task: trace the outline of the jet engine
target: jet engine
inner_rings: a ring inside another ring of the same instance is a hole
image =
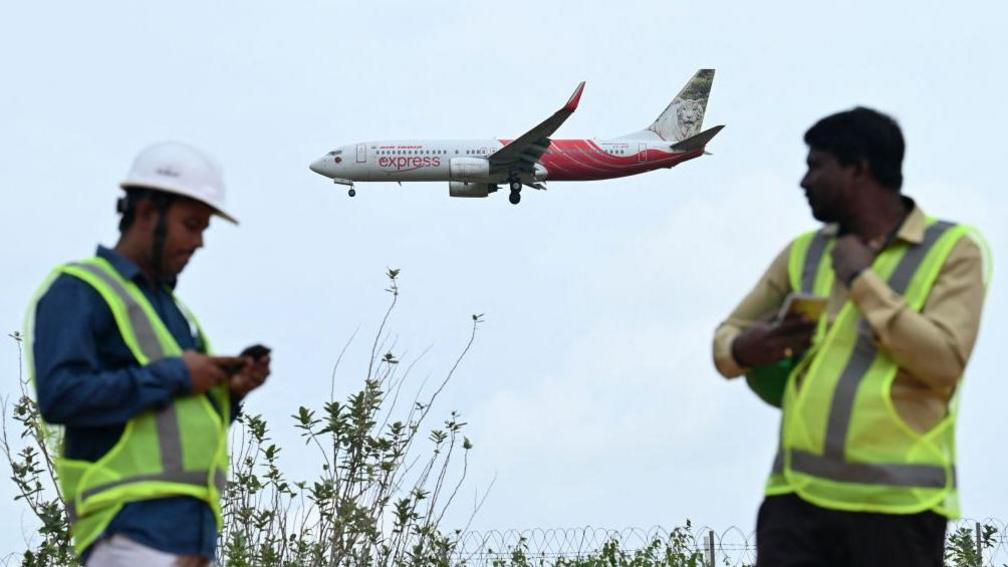
[[[481,182],[450,181],[449,184],[449,192],[451,197],[478,197],[480,198],[487,197],[489,193],[497,191],[497,185]]]
[[[489,164],[488,160],[484,158],[464,157],[450,158],[449,165],[450,180],[459,181],[471,181],[486,180],[489,176]]]

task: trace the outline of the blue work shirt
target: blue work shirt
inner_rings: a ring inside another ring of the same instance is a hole
[[[143,412],[164,407],[176,397],[191,393],[191,377],[181,358],[171,357],[141,367],[122,338],[108,305],[92,286],[76,277],[65,274],[58,277],[37,303],[32,344],[38,405],[45,422],[63,425],[65,430],[64,456],[70,459],[96,461],[115,445],[129,420]],[[214,559],[217,540],[216,524],[212,510],[203,500],[183,496],[127,503],[110,523],[103,537],[120,534],[143,545],[172,554],[195,554]],[[142,291],[182,350],[198,350],[198,336],[173,299],[170,286],[153,288],[138,266],[114,250],[99,246],[96,255],[106,260],[126,279],[134,281]],[[85,560],[93,546],[84,553]]]

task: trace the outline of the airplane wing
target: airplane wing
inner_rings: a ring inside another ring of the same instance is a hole
[[[527,132],[523,134],[492,154],[488,157],[491,173],[498,173],[502,171],[513,172],[531,172],[535,164],[550,145],[550,136],[577,108],[585,83],[581,82],[565,105],[551,116]]]

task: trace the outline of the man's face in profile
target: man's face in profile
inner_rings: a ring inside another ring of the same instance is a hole
[[[203,234],[209,225],[214,210],[203,203],[188,199],[180,199],[172,203],[167,212],[167,232],[162,260],[163,265],[158,267],[162,273],[172,276],[178,276],[198,249],[203,246]]]
[[[843,222],[853,173],[853,166],[843,166],[834,155],[826,151],[811,148],[806,159],[807,170],[800,183],[804,191],[815,219],[825,223]]]

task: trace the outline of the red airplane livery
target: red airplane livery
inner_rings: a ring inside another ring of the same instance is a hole
[[[349,196],[355,196],[354,183],[372,181],[448,181],[450,197],[485,197],[498,190],[498,185],[506,183],[510,189],[509,201],[513,204],[519,204],[523,187],[545,189],[544,182],[598,180],[629,176],[661,168],[668,168],[705,154],[705,146],[724,126],[701,129],[715,70],[701,68],[691,79],[653,123],[647,128],[621,137],[604,140],[574,139],[551,139],[552,135],[577,108],[585,83],[579,85],[564,106],[538,125],[515,139],[392,141],[365,142],[337,148],[312,163],[309,169],[349,187]]]

